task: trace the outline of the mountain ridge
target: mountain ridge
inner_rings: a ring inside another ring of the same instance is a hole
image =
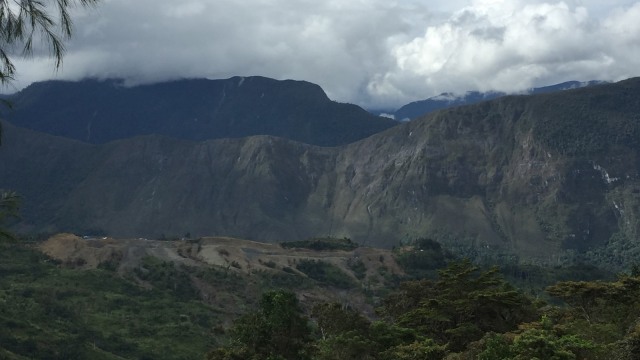
[[[6,125],[6,143],[0,152],[0,173],[4,173],[0,186],[15,189],[26,197],[24,228],[86,233],[101,232],[118,237],[176,235],[211,236],[222,235],[269,242],[302,239],[317,236],[348,237],[364,245],[390,247],[414,238],[430,237],[470,257],[512,257],[531,262],[558,263],[569,257],[598,261],[618,270],[640,253],[638,242],[640,231],[640,119],[640,78],[636,78],[618,83],[534,96],[508,96],[486,102],[439,111],[342,147],[319,147],[267,136],[194,142],[152,135],[100,145],[76,144]],[[55,159],[69,158],[49,166],[34,163],[28,171],[20,167],[33,154],[45,153]],[[47,192],[37,192],[39,182],[48,181]],[[28,142],[29,136],[44,136],[48,141]],[[33,216],[34,209],[49,216]],[[21,143],[31,144],[26,150]]]
[[[392,120],[374,116],[353,104],[343,104],[331,101],[318,85],[303,81],[285,80],[281,81],[262,77],[234,77],[224,80],[186,79],[147,85],[126,87],[122,81],[89,79],[78,82],[54,81],[35,83],[8,98],[13,104],[12,109],[5,114],[5,118],[16,125],[52,134],[98,144],[139,135],[158,134],[197,141],[219,138],[271,135],[322,146],[338,146],[360,139],[395,125]]]
[[[463,94],[457,95],[453,93],[443,93],[439,95],[422,100],[418,100],[404,105],[393,112],[394,118],[399,121],[407,121],[427,114],[431,112],[457,106],[469,105],[484,101],[492,100],[500,97],[512,95],[530,95],[541,94],[574,89],[607,83],[602,81],[593,80],[584,82],[576,81],[569,81],[557,84],[536,88],[531,88],[519,93],[508,93],[497,91],[489,91],[485,92],[475,91],[468,91]]]

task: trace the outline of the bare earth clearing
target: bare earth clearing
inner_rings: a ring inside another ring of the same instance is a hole
[[[259,298],[260,294],[252,293],[251,279],[253,274],[260,272],[277,274],[285,272],[308,276],[296,269],[297,262],[308,260],[319,260],[334,265],[351,277],[357,286],[352,289],[336,289],[329,286],[306,288],[295,291],[306,308],[315,303],[325,301],[335,301],[351,305],[371,314],[372,309],[365,297],[364,291],[384,287],[391,276],[404,274],[389,250],[361,247],[348,251],[339,250],[323,251],[296,248],[286,249],[277,244],[270,244],[224,237],[212,237],[189,240],[167,241],[143,239],[84,238],[71,234],[58,234],[39,245],[39,250],[54,259],[60,261],[62,265],[79,269],[95,269],[101,264],[110,263],[121,274],[130,274],[133,269],[142,266],[144,257],[153,257],[178,266],[183,265],[191,267],[213,267],[234,273],[243,277],[247,281],[246,292],[238,296]],[[229,310],[230,297],[222,294],[215,284],[204,284],[195,279],[194,283],[201,293],[203,300]],[[364,275],[358,278],[350,265],[355,261],[361,262],[365,269]]]

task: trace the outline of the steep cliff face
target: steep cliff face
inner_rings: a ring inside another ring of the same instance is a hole
[[[558,95],[508,97],[486,103],[444,111],[394,129],[348,147],[341,155],[344,173],[359,185],[342,193],[338,199],[349,206],[344,224],[360,224],[359,233],[383,242],[400,237],[432,236],[446,243],[457,243],[472,253],[512,252],[525,257],[547,258],[568,249],[583,252],[609,245],[613,241],[632,243],[638,241],[638,210],[640,121],[639,117],[640,81],[635,79],[614,85],[578,90]]]
[[[556,262],[575,254],[617,266],[638,253],[640,201],[640,80],[635,80],[550,95],[506,97],[485,103],[438,112],[340,148],[322,148],[267,136],[195,142],[152,136],[128,139],[97,146],[71,142],[6,126],[7,142],[0,152],[1,187],[11,187],[24,194],[27,203],[24,224],[36,229],[45,227],[78,232],[103,231],[114,236],[207,235],[225,235],[264,241],[278,241],[325,235],[346,236],[368,245],[391,247],[406,239],[429,236],[470,256],[516,256],[528,261]],[[29,169],[20,168],[22,162],[31,162]]]

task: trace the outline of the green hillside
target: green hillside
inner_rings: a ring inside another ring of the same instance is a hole
[[[551,285],[544,294],[538,290],[531,296],[509,284],[497,268],[478,267],[467,260],[456,260],[435,242],[425,239],[391,253],[377,250],[378,257],[367,260],[367,248],[320,251],[288,246],[273,253],[277,246],[237,240],[209,239],[169,242],[161,247],[151,241],[144,247],[122,240],[108,239],[99,247],[96,239],[78,239],[64,235],[39,243],[3,245],[0,249],[0,355],[4,359],[278,359],[470,359],[632,359],[638,350],[638,293],[639,277],[622,274],[613,281],[593,281],[580,269],[564,269],[502,268],[508,279],[534,280],[537,286]],[[218,254],[229,261],[229,267],[201,263],[184,266],[185,262],[203,258],[190,251],[216,245]],[[281,260],[306,254],[318,260],[305,260],[322,266],[281,267]],[[123,254],[94,264],[95,255],[110,246],[125,246]],[[34,246],[49,252],[72,239],[77,248],[61,247],[55,258],[41,254]],[[394,260],[402,264],[408,274],[387,278]],[[359,266],[352,260],[345,267],[332,265],[332,257],[363,260]],[[142,255],[132,268],[130,254],[139,252],[154,251],[159,257]],[[296,246],[314,246],[318,240],[300,241]],[[545,281],[535,280],[536,270],[549,276]],[[258,256],[249,264],[236,255]],[[374,288],[370,287],[375,275],[384,280]],[[175,258],[166,250],[174,248],[183,256]],[[349,279],[350,285],[346,287],[335,279]],[[331,268],[334,275],[317,278]],[[264,261],[260,256],[271,256],[272,261]],[[412,270],[430,271],[411,275]],[[364,303],[354,300],[364,295]],[[588,281],[566,281],[581,278]],[[563,282],[554,282],[566,275]]]

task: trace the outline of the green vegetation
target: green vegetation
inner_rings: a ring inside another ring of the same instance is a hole
[[[500,276],[497,267],[487,271],[483,271],[467,260],[458,262],[453,262],[446,268],[438,271],[437,281],[423,280],[404,282],[397,291],[386,299],[382,308],[384,314],[392,318],[397,325],[415,330],[422,334],[443,344],[447,344],[449,349],[455,351],[463,350],[469,342],[479,340],[486,332],[505,332],[515,329],[519,323],[533,319],[535,312],[530,300],[511,286]]]
[[[547,293],[567,303],[559,307],[546,304],[540,300],[534,300],[511,286],[501,276],[497,268],[481,269],[467,260],[453,261],[445,268],[438,270],[436,280],[408,280],[383,300],[377,312],[379,320],[372,321],[355,309],[336,303],[320,303],[313,307],[307,319],[301,312],[292,292],[266,292],[259,310],[240,317],[231,328],[229,343],[209,353],[209,360],[256,359],[312,359],[321,360],[472,359],[487,360],[508,359],[512,360],[539,359],[634,359],[640,349],[640,278],[625,275],[613,282],[592,281],[588,282],[561,282],[548,288]],[[282,333],[286,333],[287,346],[269,345],[278,343]],[[286,300],[273,305],[276,296]]]
[[[354,273],[355,277],[359,280],[363,280],[366,276],[366,266],[362,260],[363,259],[355,258],[350,258],[347,264],[350,270]]]
[[[560,103],[553,95],[546,95],[532,98],[536,103],[536,116],[537,122],[534,130],[536,137],[546,145],[561,153],[572,155],[590,155],[626,147],[636,149],[640,148],[640,125],[636,115],[640,109],[636,94],[632,90],[633,80],[617,84],[624,91],[618,91],[613,97],[609,86],[600,86],[567,93]]]
[[[509,282],[521,290],[533,296],[545,296],[545,288],[558,282],[567,281],[584,281],[607,280],[615,280],[615,274],[601,269],[594,266],[580,263],[568,266],[545,267],[533,265],[522,265],[510,263],[500,266],[501,272]]]
[[[257,277],[259,278],[263,289],[288,289],[292,290],[299,289],[309,289],[316,286],[316,282],[312,279],[301,275],[290,268],[285,267],[282,272],[271,272],[261,271],[256,273]]]
[[[221,321],[221,315],[202,303],[163,289],[146,289],[107,270],[92,270],[84,271],[61,268],[50,259],[23,246],[2,247],[0,256],[0,357],[11,359],[31,358],[46,359],[186,359],[201,358],[216,342],[209,331]],[[148,276],[155,282],[165,284],[172,289],[173,284],[171,276],[163,277],[155,275],[150,271]],[[159,263],[153,266],[164,266]]]
[[[14,192],[0,189],[0,242],[8,240],[15,240],[15,236],[5,228],[7,222],[13,218],[18,218],[19,200],[19,196]]]
[[[341,250],[348,251],[356,249],[358,245],[354,243],[348,238],[344,238],[340,239],[329,237],[323,238],[314,238],[305,240],[297,241],[293,241],[280,243],[281,246],[286,249],[295,248],[304,248],[318,251],[337,250]]]
[[[207,360],[263,359],[301,360],[309,359],[311,336],[311,329],[298,304],[295,294],[284,291],[271,291],[263,294],[258,310],[245,314],[236,321],[230,331],[230,341],[228,346],[219,348],[208,353]]]
[[[453,259],[454,257],[450,252],[442,248],[441,244],[434,240],[427,238],[418,238],[406,246],[396,249],[395,254],[396,260],[406,273],[416,278],[432,277],[435,273],[435,270],[444,267],[448,261]]]
[[[134,269],[134,273],[140,280],[148,282],[152,285],[154,289],[167,291],[173,296],[182,300],[198,300],[199,296],[198,292],[193,286],[188,274],[178,269],[174,263],[162,261],[156,258],[148,256],[144,258],[141,266]]]
[[[640,350],[640,267],[636,266],[632,276],[622,275],[610,281],[593,281],[603,274],[596,268],[580,265],[570,268],[544,269],[530,265],[483,268],[467,260],[446,259],[446,266],[431,271],[434,253],[448,254],[437,242],[420,238],[407,248],[396,251],[410,268],[428,271],[429,278],[419,278],[417,273],[387,284],[382,290],[361,293],[369,296],[365,301],[375,307],[375,314],[350,297],[347,303],[323,302],[317,297],[354,288],[367,272],[367,263],[357,256],[349,258],[347,265],[353,276],[328,261],[297,260],[280,271],[277,265],[247,272],[231,267],[179,265],[148,256],[129,272],[117,273],[123,269],[113,264],[94,270],[70,269],[31,249],[25,244],[4,245],[0,253],[0,353],[2,359],[46,358],[51,359],[192,359],[229,360],[247,359],[372,360],[421,359],[629,359]],[[531,297],[506,282],[501,271],[531,292],[554,280],[563,280],[547,288],[546,296]],[[379,258],[380,262],[394,267],[391,259]]]
[[[351,288],[355,286],[353,279],[339,268],[336,266],[324,261],[318,260],[301,260],[296,266],[297,269],[307,275],[308,277],[317,281],[324,285],[327,285],[345,289]]]
[[[9,2],[0,2],[0,14],[2,14],[2,22],[0,22],[0,33],[2,37],[0,44],[0,83],[4,85],[13,80],[15,73],[15,66],[11,58],[14,54],[14,49],[21,49],[23,56],[33,53],[34,35],[39,34],[41,39],[49,45],[50,53],[55,59],[56,68],[61,66],[64,53],[64,47],[63,40],[69,38],[72,33],[72,20],[69,13],[70,8],[78,5],[85,6],[91,6],[96,4],[99,0],[83,0],[57,1],[55,7],[42,1],[32,0],[20,1],[20,6],[14,6]],[[58,15],[57,19],[54,14]]]

